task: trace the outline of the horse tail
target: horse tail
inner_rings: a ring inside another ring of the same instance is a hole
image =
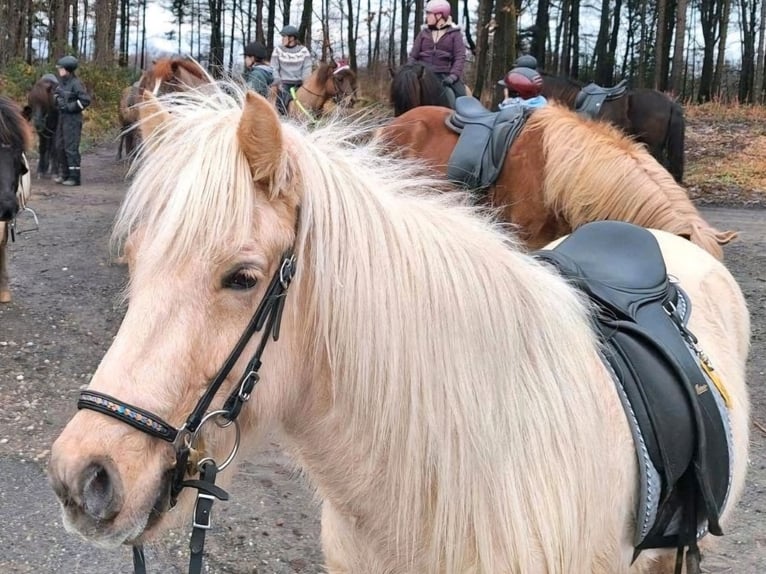
[[[667,152],[668,170],[679,184],[683,181],[685,157],[684,153],[685,137],[685,121],[682,106],[677,102],[673,101],[671,104],[671,111],[668,123],[665,145]]]

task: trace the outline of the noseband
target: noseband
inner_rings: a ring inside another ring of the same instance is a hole
[[[215,484],[216,474],[230,464],[238,451],[240,431],[237,419],[243,406],[249,399],[260,378],[258,372],[261,366],[261,358],[270,337],[275,341],[279,339],[280,325],[288,288],[296,273],[296,260],[292,248],[283,254],[281,262],[254,314],[232,351],[183,425],[177,428],[150,412],[99,392],[88,390],[81,391],[77,409],[89,409],[117,419],[151,436],[173,444],[176,456],[176,463],[170,487],[170,507],[174,507],[181,491],[188,487],[198,490],[194,511],[193,528],[190,544],[190,574],[199,574],[201,570],[205,533],[211,528],[210,513],[215,499],[228,500],[228,494]],[[201,430],[210,420],[222,428],[233,425],[236,433],[234,446],[225,460],[219,465],[210,457],[199,458],[203,455],[195,449]],[[254,334],[263,330],[258,346],[238,382],[220,409],[208,412],[209,407]],[[142,546],[133,546],[133,561],[135,574],[146,574],[145,560]],[[186,479],[187,474],[191,476],[199,472],[200,480]]]

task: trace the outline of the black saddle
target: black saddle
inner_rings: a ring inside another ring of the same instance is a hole
[[[647,230],[625,222],[602,221],[583,225],[553,250],[537,251],[534,256],[554,265],[565,278],[589,296],[594,304],[594,326],[603,344],[605,361],[617,376],[629,419],[635,418],[652,463],[661,479],[661,489],[653,525],[645,525],[644,534],[636,539],[636,555],[646,548],[678,548],[680,554],[686,546],[695,551],[699,525],[706,525],[710,533],[721,536],[719,517],[727,495],[730,475],[727,428],[717,392],[701,368],[696,355],[696,338],[689,332],[679,309],[687,304],[684,293],[668,276],[660,249],[654,236]]]
[[[460,135],[449,161],[447,175],[449,179],[460,183],[471,189],[484,189],[494,184],[502,169],[508,150],[523,128],[530,112],[519,106],[511,106],[496,112],[489,111],[475,97],[463,96],[456,99],[455,111],[445,120],[446,126]]]
[[[596,118],[600,114],[602,106],[604,102],[618,99],[624,96],[627,92],[627,80],[624,79],[616,85],[612,87],[603,87],[593,83],[587,85],[581,89],[575,100],[575,109],[577,113],[592,118]]]

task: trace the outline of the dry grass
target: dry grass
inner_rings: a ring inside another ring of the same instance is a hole
[[[687,120],[687,166],[685,181],[691,192],[702,199],[708,199],[713,195],[712,200],[733,201],[738,195],[743,203],[762,203],[766,201],[766,107],[712,102],[707,104],[695,106],[686,106],[685,113]]]

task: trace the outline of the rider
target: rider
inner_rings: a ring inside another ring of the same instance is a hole
[[[466,57],[466,51],[460,27],[454,24],[451,18],[451,6],[447,0],[431,0],[425,5],[426,19],[426,24],[417,35],[408,59],[408,63],[420,62],[429,68],[441,79],[444,86],[452,89],[456,96],[466,96],[467,92],[463,80],[463,70]]]
[[[69,186],[79,186],[81,182],[81,159],[79,150],[82,126],[82,112],[91,103],[91,99],[80,80],[75,74],[78,64],[78,60],[70,54],[59,59],[56,64],[58,74],[61,79],[54,93],[54,100],[59,112],[59,117],[56,135],[56,147],[64,152],[66,162],[59,167],[59,175],[52,180],[58,183]]]
[[[534,68],[522,66],[512,68],[498,84],[504,87],[504,93],[505,99],[499,104],[499,108],[502,109],[515,105],[522,105],[524,108],[533,109],[539,108],[547,104],[547,99],[541,95],[543,83],[542,77]]]
[[[311,74],[313,65],[310,51],[298,42],[299,29],[293,25],[285,25],[281,31],[282,45],[274,48],[271,59],[271,65],[278,83],[284,88],[288,90],[293,87],[298,88]]]
[[[268,52],[265,46],[261,42],[255,41],[247,45],[244,50],[245,64],[245,69],[244,78],[248,87],[264,97],[268,97],[269,88],[274,81],[274,71],[268,63]]]

